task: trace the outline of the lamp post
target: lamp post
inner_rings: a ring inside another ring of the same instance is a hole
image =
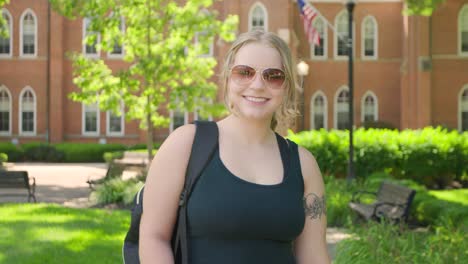
[[[346,6],[348,13],[348,37],[347,41],[348,55],[348,66],[349,88],[349,159],[347,181],[349,182],[355,178],[354,169],[354,163],[353,159],[354,151],[353,137],[354,117],[354,102],[353,79],[353,12],[355,5],[355,0],[349,0],[346,2]]]
[[[304,80],[304,76],[307,76],[309,72],[309,65],[305,62],[301,60],[297,65],[297,71],[300,78],[300,91],[302,95],[300,103],[301,107],[302,119],[300,129],[303,130],[305,129],[305,99]]]

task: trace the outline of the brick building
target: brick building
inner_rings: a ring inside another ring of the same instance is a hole
[[[402,16],[403,0],[356,0],[354,26],[355,35],[354,50],[355,65],[354,97],[355,123],[358,127],[365,121],[382,121],[401,129],[440,125],[459,130],[468,130],[468,0],[448,0],[437,9],[431,18]],[[10,38],[0,38],[0,141],[25,142],[31,141],[56,142],[118,142],[130,144],[146,141],[145,132],[139,130],[137,121],[127,122],[121,117],[101,111],[92,105],[85,105],[69,100],[67,95],[77,89],[72,82],[72,68],[66,53],[70,51],[79,51],[91,56],[103,58],[114,70],[127,65],[122,61],[124,47],[118,47],[108,54],[82,44],[83,37],[86,33],[86,19],[67,20],[49,9],[48,0],[12,0],[2,10],[2,15],[8,22]],[[348,68],[345,41],[338,36],[347,32],[347,12],[342,0],[312,0],[308,1],[323,15],[314,20],[314,25],[320,33],[321,46],[312,46],[307,43],[295,0],[231,0],[216,2],[214,8],[218,10],[221,18],[229,14],[238,14],[240,21],[238,32],[259,29],[275,32],[287,41],[298,61],[302,60],[309,65],[309,74],[303,77],[303,119],[300,123],[306,129],[346,127],[349,97],[348,88]],[[196,113],[186,113],[176,111],[168,113],[172,119],[170,128],[157,130],[155,137],[162,138],[177,126],[197,118]],[[215,41],[209,53],[221,62],[228,45]],[[328,23],[337,30],[332,30]]]

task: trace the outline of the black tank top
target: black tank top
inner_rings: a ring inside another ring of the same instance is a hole
[[[283,139],[278,137],[277,137],[285,170],[282,182],[274,185],[264,185],[248,182],[232,174],[224,165],[220,158],[219,148],[215,151],[214,155],[195,185],[188,204],[189,264],[257,264],[261,263],[276,264],[294,264],[295,260],[293,252],[292,243],[303,230],[305,219],[302,199],[304,187],[297,145],[289,140],[287,145]],[[288,159],[290,164],[285,164]]]

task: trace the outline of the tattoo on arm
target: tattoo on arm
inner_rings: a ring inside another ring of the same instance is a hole
[[[305,211],[306,216],[308,216],[312,219],[321,219],[322,214],[325,215],[326,213],[326,202],[325,195],[321,195],[323,196],[321,197],[313,193],[310,193],[303,198],[303,203]]]

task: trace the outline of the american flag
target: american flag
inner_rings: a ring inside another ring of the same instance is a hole
[[[304,30],[307,37],[309,43],[312,44],[316,45],[320,45],[320,38],[319,33],[312,25],[313,20],[318,16],[317,12],[307,3],[304,2],[308,0],[297,0],[298,5],[301,16],[304,26]]]

